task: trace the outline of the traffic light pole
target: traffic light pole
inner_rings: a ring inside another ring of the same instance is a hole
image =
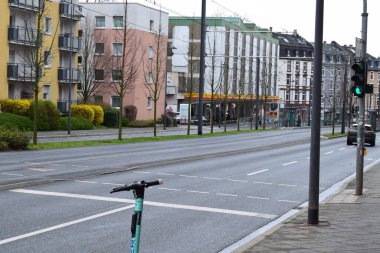
[[[363,189],[363,180],[364,150],[364,135],[365,113],[365,94],[362,98],[358,98],[359,106],[359,116],[358,127],[357,142],[356,165],[356,180],[355,195],[362,195]],[[363,0],[362,26],[362,32],[361,36],[363,49],[362,52],[362,61],[366,64],[367,32],[367,24],[368,20],[367,5],[367,0]],[[367,73],[365,67],[364,80],[366,85]]]

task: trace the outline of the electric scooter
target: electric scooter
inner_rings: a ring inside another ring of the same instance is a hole
[[[131,238],[131,244],[130,253],[139,253],[139,248],[141,228],[142,216],[143,208],[143,204],[145,189],[151,186],[158,185],[162,184],[164,182],[160,179],[152,181],[138,181],[128,185],[117,187],[112,189],[111,194],[116,192],[133,190],[135,201],[135,205],[134,214],[132,215],[131,230],[132,235]]]

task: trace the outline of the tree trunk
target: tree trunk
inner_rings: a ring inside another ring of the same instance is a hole
[[[123,100],[124,96],[120,96],[120,103],[119,114],[118,127],[119,125],[118,134],[118,140],[122,141],[122,116]]]

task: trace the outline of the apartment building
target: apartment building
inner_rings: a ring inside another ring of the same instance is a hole
[[[125,13],[125,3],[119,2],[108,2],[106,3],[81,3],[85,14],[86,18],[94,20],[95,38],[95,56],[98,61],[106,60],[107,62],[97,69],[95,69],[95,81],[101,83],[94,94],[94,100],[98,103],[105,103],[110,105],[115,108],[120,108],[121,103],[119,93],[119,85],[121,72],[120,67],[117,63],[122,61],[122,56],[123,44],[125,43],[127,55],[127,62],[125,66],[125,73],[127,73],[133,68],[137,70],[137,77],[131,88],[126,89],[126,93],[122,102],[123,108],[123,114],[125,114],[124,108],[131,105],[137,108],[136,120],[153,119],[154,111],[154,99],[152,95],[148,90],[145,84],[152,85],[155,73],[149,70],[149,66],[155,62],[157,55],[160,60],[164,62],[159,71],[158,76],[166,76],[166,70],[167,46],[168,22],[168,13],[137,3],[127,3],[127,17],[126,22],[127,36],[125,42],[123,36]],[[165,83],[158,89],[159,97],[157,103],[157,116],[159,117],[164,113],[165,107]],[[163,40],[158,54],[157,54],[157,37],[160,33]]]
[[[238,17],[206,17],[206,31],[205,51],[206,55],[205,64],[204,102],[203,109],[207,118],[210,114],[210,104],[213,93],[217,109],[217,112],[212,115],[215,122],[220,115],[227,114],[227,118],[233,120],[239,117],[251,117],[257,94],[262,104],[264,98],[270,102],[278,100],[277,77],[278,51],[278,40],[273,37],[270,29],[263,29],[253,23],[246,23]],[[173,55],[167,59],[171,70],[168,74],[168,89],[170,86],[173,93],[168,93],[168,102],[171,96],[177,96],[177,104],[172,106],[178,109],[180,104],[187,104],[190,97],[193,116],[197,114],[199,91],[200,40],[201,32],[201,17],[169,17],[169,42],[171,43]],[[239,116],[236,110],[238,100],[251,103],[243,103]],[[228,95],[228,105],[224,109],[221,97]],[[259,94],[255,91],[259,85]],[[189,94],[192,85],[192,95]]]
[[[0,69],[0,98],[21,99],[31,99],[34,95],[35,71],[36,61],[33,55],[36,46],[42,48],[41,55],[43,62],[38,70],[39,80],[39,98],[50,100],[56,104],[63,113],[67,112],[69,98],[75,101],[77,85],[80,81],[80,71],[78,67],[77,54],[80,49],[81,41],[78,37],[78,22],[82,16],[81,9],[76,0],[2,0],[0,4],[0,21],[2,25],[0,29]],[[41,17],[40,33],[37,37],[38,17]]]
[[[314,48],[312,44],[307,41],[295,31],[292,33],[273,33],[273,36],[279,40],[280,50],[280,57],[278,65],[278,77],[279,95],[282,101],[280,112],[280,118],[281,126],[298,126],[308,124],[311,111],[311,84],[313,73],[313,54]]]
[[[369,111],[379,111],[380,99],[380,88],[379,90],[380,82],[380,58],[376,58],[370,55],[368,60],[367,67],[367,83],[372,85],[373,87],[373,93],[371,94],[367,94],[366,97],[366,110]]]

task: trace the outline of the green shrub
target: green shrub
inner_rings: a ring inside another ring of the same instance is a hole
[[[30,136],[16,129],[7,129],[3,127],[0,127],[0,141],[1,149],[5,151],[5,147],[4,143],[8,144],[7,145],[7,149],[18,150],[28,149],[27,148],[30,142],[31,138]]]
[[[3,99],[5,100],[0,100],[1,111],[20,115],[25,116],[27,116],[31,103],[31,101],[29,100],[19,100],[7,99]]]
[[[105,109],[104,112],[104,118],[103,125],[108,127],[112,127],[114,128],[118,127],[118,124],[119,110],[115,109]]]
[[[15,114],[3,112],[4,113],[0,113],[0,125],[2,125],[9,129],[14,129],[14,128],[18,129],[22,131],[29,131],[33,129],[33,122],[27,117]]]
[[[154,126],[154,121],[152,120],[134,120],[136,121],[129,122],[128,126],[131,127],[135,128],[152,127]]]
[[[104,112],[102,107],[98,105],[88,105],[93,109],[94,113],[94,117],[93,121],[94,125],[98,126],[99,125],[102,123],[103,123],[104,119]]]
[[[127,117],[122,117],[122,127],[127,127],[129,123],[129,121]]]
[[[76,117],[82,118],[86,118],[93,122],[95,113],[91,106],[87,105],[72,105],[71,108],[71,116]]]
[[[56,130],[58,129],[58,122],[60,117],[60,113],[57,108],[51,101],[45,100],[39,100],[37,106],[37,127],[39,131]],[[33,120],[34,116],[34,101],[33,101],[30,106],[29,111],[29,115],[32,120]]]
[[[94,128],[93,124],[89,119],[85,118],[83,118],[71,117],[71,124],[70,129],[73,130],[90,130]],[[67,130],[68,128],[68,117],[61,117],[59,120],[59,130]]]
[[[8,150],[8,144],[4,141],[0,141],[0,151],[4,151]]]

